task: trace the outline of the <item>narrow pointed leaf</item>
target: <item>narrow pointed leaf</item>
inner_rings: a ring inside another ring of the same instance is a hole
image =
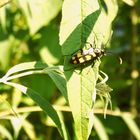
[[[66,81],[63,71],[59,68],[61,67],[56,66],[54,67],[48,67],[43,70],[43,72],[49,75],[50,77],[54,82],[57,87],[65,98],[68,103],[68,99],[67,95],[68,97],[67,92]]]
[[[8,71],[4,77],[7,77],[18,72],[27,71],[28,70],[35,69],[33,70],[38,69],[42,69],[47,67],[47,64],[41,62],[37,62],[35,61],[33,62],[27,62],[18,64],[14,66],[10,69]]]
[[[0,126],[0,135],[8,139],[9,140],[13,140],[13,138],[9,131],[4,127],[1,125]]]
[[[47,114],[54,122],[58,129],[61,135],[67,140],[68,140],[68,138],[66,130],[63,123],[60,119],[57,113],[49,102],[39,95],[40,94],[31,89],[19,84],[10,82],[5,82],[5,84],[9,85],[16,88],[26,94],[34,100]]]
[[[98,118],[99,117],[94,116],[94,128],[98,135],[100,139],[101,140],[109,140],[109,138],[106,132],[105,128],[102,123]]]
[[[130,130],[133,135],[134,135],[137,140],[139,140],[140,138],[140,128],[138,127],[131,114],[123,113],[122,112],[121,116],[124,121]]]

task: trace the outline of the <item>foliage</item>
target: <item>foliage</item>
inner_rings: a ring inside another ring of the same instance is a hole
[[[140,83],[138,79],[139,75],[138,67],[139,61],[139,35],[140,14],[138,9],[140,5],[139,1],[124,0],[120,1],[114,0],[43,0],[1,0],[0,5],[0,74],[2,78],[0,80],[0,119],[4,121],[0,121],[0,139],[6,139],[11,140],[18,139],[22,140],[29,139],[36,140],[63,139],[67,140],[72,139],[84,140],[89,139],[99,139],[104,140],[115,139],[120,140],[125,138],[130,139],[140,139],[139,114],[140,105],[138,101],[138,86]],[[100,59],[81,65],[82,64],[75,65],[69,63],[71,58],[80,48],[85,49],[87,42],[100,49],[103,45],[107,55]],[[120,65],[118,59],[120,56],[124,62]],[[110,110],[108,107],[110,104]]]

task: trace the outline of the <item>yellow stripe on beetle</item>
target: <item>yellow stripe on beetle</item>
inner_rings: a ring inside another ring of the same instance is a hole
[[[74,64],[78,64],[87,63],[89,61],[93,60],[93,61],[103,56],[104,54],[105,56],[105,50],[103,49],[97,48],[93,48],[91,47],[85,50],[80,49],[77,53],[73,55],[70,61],[70,63]]]
[[[93,56],[89,55],[86,55],[85,57],[85,61],[89,61],[92,60]]]
[[[83,56],[81,52],[78,52],[76,55],[77,58],[79,58]]]
[[[84,63],[85,61],[82,56],[80,59],[79,57],[79,63]]]

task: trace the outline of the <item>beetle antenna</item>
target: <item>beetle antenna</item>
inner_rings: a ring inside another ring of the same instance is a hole
[[[108,51],[106,51],[105,54],[108,55],[112,55],[118,59],[120,64],[122,64],[122,58],[121,57],[116,55],[112,52]]]

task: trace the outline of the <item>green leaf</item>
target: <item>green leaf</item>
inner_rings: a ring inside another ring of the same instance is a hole
[[[13,46],[12,47],[11,44],[14,45],[13,44],[15,40],[13,36],[12,36],[10,37],[6,40],[4,40],[0,41],[0,63],[3,69],[7,69],[10,63],[10,59],[12,58],[10,58],[12,51]],[[2,37],[1,35],[0,39]],[[6,59],[3,59],[4,58]]]
[[[62,0],[36,0],[38,1],[32,0],[18,0],[23,11],[27,19],[27,22],[29,26],[30,34],[32,35],[36,33],[41,27],[46,25],[49,24],[52,19],[55,18],[60,11],[61,10]]]
[[[58,128],[60,132],[65,139],[69,139],[69,136],[68,138],[67,133],[65,127],[63,123],[60,119],[57,113],[49,103],[49,102],[42,97],[41,94],[38,93],[34,91],[33,90],[19,84],[14,83],[10,82],[7,82],[8,80],[27,75],[37,73],[45,73],[49,75],[52,79],[58,88],[62,93],[66,99],[67,101],[67,95],[66,82],[63,71],[61,65],[59,68],[58,66],[52,67],[47,67],[47,65],[43,63],[39,62],[25,62],[27,63],[22,63],[17,65],[13,67],[7,72],[5,76],[1,78],[1,82],[3,82],[3,83],[14,87],[31,97],[50,117],[54,122]],[[20,74],[17,73],[21,72],[20,73]],[[41,71],[36,71],[39,70]]]
[[[54,122],[58,129],[60,133],[65,139],[66,140],[70,139],[68,138],[66,129],[62,120],[61,121],[57,113],[49,102],[40,96],[39,93],[38,93],[31,89],[19,84],[10,82],[5,82],[5,84],[9,85],[16,88],[26,94],[34,100],[47,114]]]
[[[5,8],[0,8],[0,21],[1,27],[3,31],[6,31],[6,12]]]
[[[76,131],[77,138],[82,140],[82,139],[86,140],[89,136],[93,125],[93,119],[91,114],[91,110],[93,106],[93,99],[92,101],[93,94],[96,90],[95,88],[96,84],[99,74],[98,75],[100,61],[94,61],[94,65],[93,70],[90,65],[92,63],[86,63],[88,64],[83,66],[79,65],[75,66],[70,64],[70,60],[73,54],[77,52],[77,51],[85,46],[86,42],[90,42],[91,44],[96,45],[97,48],[101,48],[102,43],[107,41],[109,39],[111,27],[112,22],[116,15],[117,11],[117,5],[116,1],[109,0],[104,3],[107,8],[107,13],[101,2],[97,0],[74,0],[68,1],[70,0],[65,0],[63,4],[62,11],[62,19],[60,29],[60,43],[62,46],[62,53],[64,56],[64,65],[65,75],[67,80],[68,94],[69,103],[71,108],[75,123]],[[96,44],[93,44],[95,37],[97,40]],[[70,11],[74,10],[74,12]]]
[[[122,1],[130,6],[134,6],[136,1],[130,0],[122,0]]]
[[[68,97],[67,93],[66,80],[63,72],[60,68],[62,67],[54,66],[56,67],[47,67],[46,69],[42,70],[49,75],[56,85],[57,87],[63,95],[65,98],[68,103],[68,99],[67,95]]]
[[[91,31],[95,24],[100,12],[99,5],[97,1],[98,0],[93,1],[85,0],[80,1],[80,0],[75,1],[73,0],[69,1],[67,0],[63,2],[62,13],[63,16],[61,21],[60,32],[59,37],[60,35],[60,43],[62,46],[62,51],[63,55],[69,55],[73,53],[81,48],[82,43],[86,43],[83,41],[86,41],[89,35],[92,31]],[[76,9],[75,12],[71,12],[71,10],[73,10]]]
[[[76,130],[77,136],[78,136],[82,139],[88,139],[89,136],[93,125],[93,117],[91,117],[93,113],[92,106],[93,108],[93,99],[92,101],[93,92],[95,89],[95,87],[98,75],[98,63],[96,63],[96,66],[92,70],[90,66],[82,70],[81,74],[79,74],[75,72],[72,75],[67,84],[68,90],[68,97],[70,105],[70,107],[72,111],[75,123]],[[88,73],[86,72],[91,71]],[[66,75],[67,77],[67,74]]]
[[[112,32],[112,22],[116,16],[118,11],[118,7],[117,0],[103,0],[104,4],[104,6],[101,2],[102,8],[101,13],[97,20],[97,21],[94,27],[94,32],[98,34],[101,41],[101,42],[98,43],[102,43],[103,40],[104,44],[106,44],[110,39]]]
[[[121,113],[121,116],[124,121],[134,136],[137,140],[139,140],[140,138],[140,130],[138,126],[134,120],[132,115],[130,114],[125,113]]]
[[[1,138],[4,137],[2,138],[7,138],[9,140],[13,140],[13,138],[9,131],[4,127],[1,125],[0,126],[0,134]]]
[[[81,71],[74,72],[73,73],[74,69],[70,70],[66,70],[74,66],[71,66],[69,62],[70,62],[71,55],[77,51],[84,46],[86,40],[89,40],[93,42],[93,34],[92,29],[95,25],[97,20],[100,13],[100,7],[97,0],[81,0],[83,1],[78,0],[74,0],[68,1],[70,0],[65,0],[63,5],[62,12],[63,17],[62,18],[60,30],[60,42],[62,45],[62,52],[65,57],[65,62],[64,66],[65,74],[67,81],[68,94],[68,98],[71,110],[74,118],[76,134],[77,135],[77,139],[84,140],[88,139],[89,135],[90,135],[93,124],[93,114],[92,110],[93,104],[92,97],[95,87],[98,76],[98,72],[99,62],[96,62],[93,69],[92,70],[91,66],[84,68],[80,74],[78,73]],[[73,12],[71,12],[71,10],[75,10],[73,9],[77,9]],[[92,37],[91,39],[90,37],[90,33]],[[65,56],[65,55],[69,55],[70,56]]]
[[[37,139],[35,138],[37,137],[35,132],[35,128],[34,124],[33,124],[26,120],[24,120],[23,127],[24,130],[27,134],[29,138],[33,140],[33,139]]]
[[[98,116],[97,118],[94,114],[94,128],[98,135],[100,139],[101,140],[109,140],[109,138],[106,132],[105,128],[102,123],[98,118]]]
[[[52,80],[53,80],[57,87],[63,95],[67,101],[68,102],[67,92],[66,81],[64,74],[62,69],[64,68],[62,66],[48,67],[47,64],[40,62],[24,62],[26,63],[22,63],[14,66],[10,69],[8,71],[5,76],[3,76],[0,80],[2,82],[8,81],[9,80],[21,77],[28,75],[35,74],[40,74],[40,73],[44,74],[48,74]],[[41,70],[39,71],[36,70]],[[18,74],[19,73],[21,74]]]
[[[14,74],[18,72],[23,72],[28,70],[37,69],[42,69],[47,67],[47,64],[40,62],[39,62],[33,61],[35,62],[27,62],[18,64],[14,66],[10,69],[8,71],[4,77],[6,78],[9,77],[9,76]]]
[[[58,33],[59,35],[59,29],[57,25],[55,25],[57,24],[52,22],[50,25],[45,28],[44,26],[43,28],[39,33],[41,34],[41,38],[39,40],[39,46],[41,46],[37,48],[39,48],[39,53],[43,62],[47,63],[49,66],[49,64],[52,65],[52,64],[54,65],[58,64],[58,63],[62,57],[61,51],[59,43],[59,38]],[[45,38],[49,38],[49,40],[47,39]]]
[[[36,91],[42,96],[46,99],[48,100],[52,98],[57,89],[55,84],[51,78],[48,76],[50,75],[44,74],[43,70],[39,70],[37,74],[37,72],[38,71],[34,70],[35,71],[35,75],[34,72],[32,75],[28,76],[25,77],[20,79],[21,83],[25,83],[26,85],[32,89],[34,89]]]
[[[0,3],[0,8],[9,3],[11,0],[1,0]]]

